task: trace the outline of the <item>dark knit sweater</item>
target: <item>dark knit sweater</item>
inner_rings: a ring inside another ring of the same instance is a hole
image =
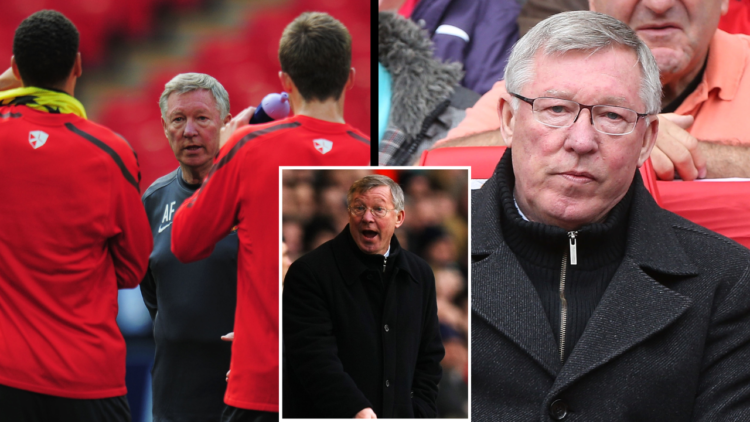
[[[497,176],[500,180],[502,211],[501,219],[504,239],[519,261],[538,293],[560,348],[562,323],[561,275],[564,267],[565,279],[563,294],[567,303],[563,360],[567,359],[584,330],[609,283],[622,260],[625,250],[628,214],[633,193],[633,184],[624,197],[609,213],[604,222],[585,225],[576,231],[577,264],[571,266],[569,233],[562,228],[524,220],[519,213],[514,203],[513,188],[515,181],[510,151],[502,157]]]

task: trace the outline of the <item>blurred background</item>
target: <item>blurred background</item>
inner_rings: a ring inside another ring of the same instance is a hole
[[[160,121],[158,100],[166,82],[179,73],[190,72],[208,73],[218,79],[229,93],[232,115],[249,106],[257,106],[266,94],[281,91],[278,75],[278,41],[285,26],[304,11],[320,11],[330,13],[347,27],[353,39],[352,65],[356,70],[355,87],[347,92],[345,114],[346,121],[364,133],[370,133],[370,6],[368,2],[340,0],[0,0],[0,64],[2,71],[10,67],[14,31],[22,20],[40,9],[54,9],[64,14],[79,28],[83,73],[76,87],[76,96],[84,105],[90,120],[107,126],[127,139],[138,154],[142,172],[141,191],[145,190],[154,180],[173,170],[177,164],[165,138]]]
[[[366,2],[341,0],[0,0],[0,60],[4,60],[0,72],[9,67],[15,30],[22,20],[38,10],[53,9],[62,12],[76,25],[80,33],[80,48],[83,64],[83,74],[76,87],[76,96],[83,104],[90,120],[105,125],[127,139],[138,155],[141,168],[141,193],[156,179],[174,170],[178,165],[162,130],[158,100],[166,82],[179,73],[198,72],[210,74],[219,80],[229,92],[232,115],[249,106],[257,106],[266,94],[281,91],[278,75],[278,41],[285,26],[305,10],[327,12],[342,22],[349,30],[353,40],[352,65],[356,70],[355,86],[346,94],[345,119],[363,133],[370,133],[370,4]],[[134,422],[151,421],[150,370],[153,360],[152,324],[138,289],[120,291],[118,323],[127,341],[127,374],[128,398]]]
[[[354,181],[369,174],[384,174],[400,184],[405,193],[405,222],[395,233],[402,247],[417,254],[428,262],[435,275],[438,311],[441,333],[446,353],[442,364],[444,372],[439,391],[438,408],[441,417],[464,418],[468,415],[468,230],[468,170],[426,170],[368,168],[357,170],[282,170],[282,234],[292,261],[333,238],[345,228],[349,218],[346,202],[346,194]]]

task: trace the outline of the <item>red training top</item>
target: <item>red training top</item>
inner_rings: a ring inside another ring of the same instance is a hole
[[[145,273],[152,246],[151,230],[139,194],[139,167],[134,153],[127,143],[108,129],[72,114],[54,114],[34,110],[24,106],[0,106],[0,272],[0,384],[39,393],[77,399],[95,399],[125,395],[125,342],[116,324],[118,288],[132,288],[138,285]]]
[[[369,138],[347,124],[332,123],[300,115],[267,124],[246,126],[238,130],[222,148],[209,175],[201,188],[179,208],[174,218],[171,244],[174,255],[183,262],[195,261],[210,256],[215,244],[237,226],[240,245],[238,256],[238,291],[230,376],[224,403],[239,408],[278,412],[279,366],[278,360],[279,328],[278,308],[279,298],[279,166],[339,166],[368,165],[370,155]]]

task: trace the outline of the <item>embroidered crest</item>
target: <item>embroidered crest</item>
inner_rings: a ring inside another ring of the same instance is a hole
[[[37,149],[45,144],[47,139],[49,135],[42,131],[31,131],[29,134],[29,142],[34,149]]]
[[[325,139],[315,139],[314,141],[313,139],[314,146],[321,154],[325,154],[331,150],[332,148],[333,142]]]

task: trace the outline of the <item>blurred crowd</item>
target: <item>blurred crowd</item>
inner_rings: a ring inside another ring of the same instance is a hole
[[[372,173],[386,174],[402,186],[405,196],[405,223],[395,233],[402,247],[418,255],[430,264],[435,275],[438,311],[441,333],[446,353],[442,363],[444,372],[438,399],[438,411],[442,417],[468,417],[468,175],[466,170],[381,170],[377,169],[339,170],[312,170],[284,170],[282,177],[282,234],[289,257],[292,261],[332,239],[345,228],[349,220],[346,202],[347,189],[358,179]]]

